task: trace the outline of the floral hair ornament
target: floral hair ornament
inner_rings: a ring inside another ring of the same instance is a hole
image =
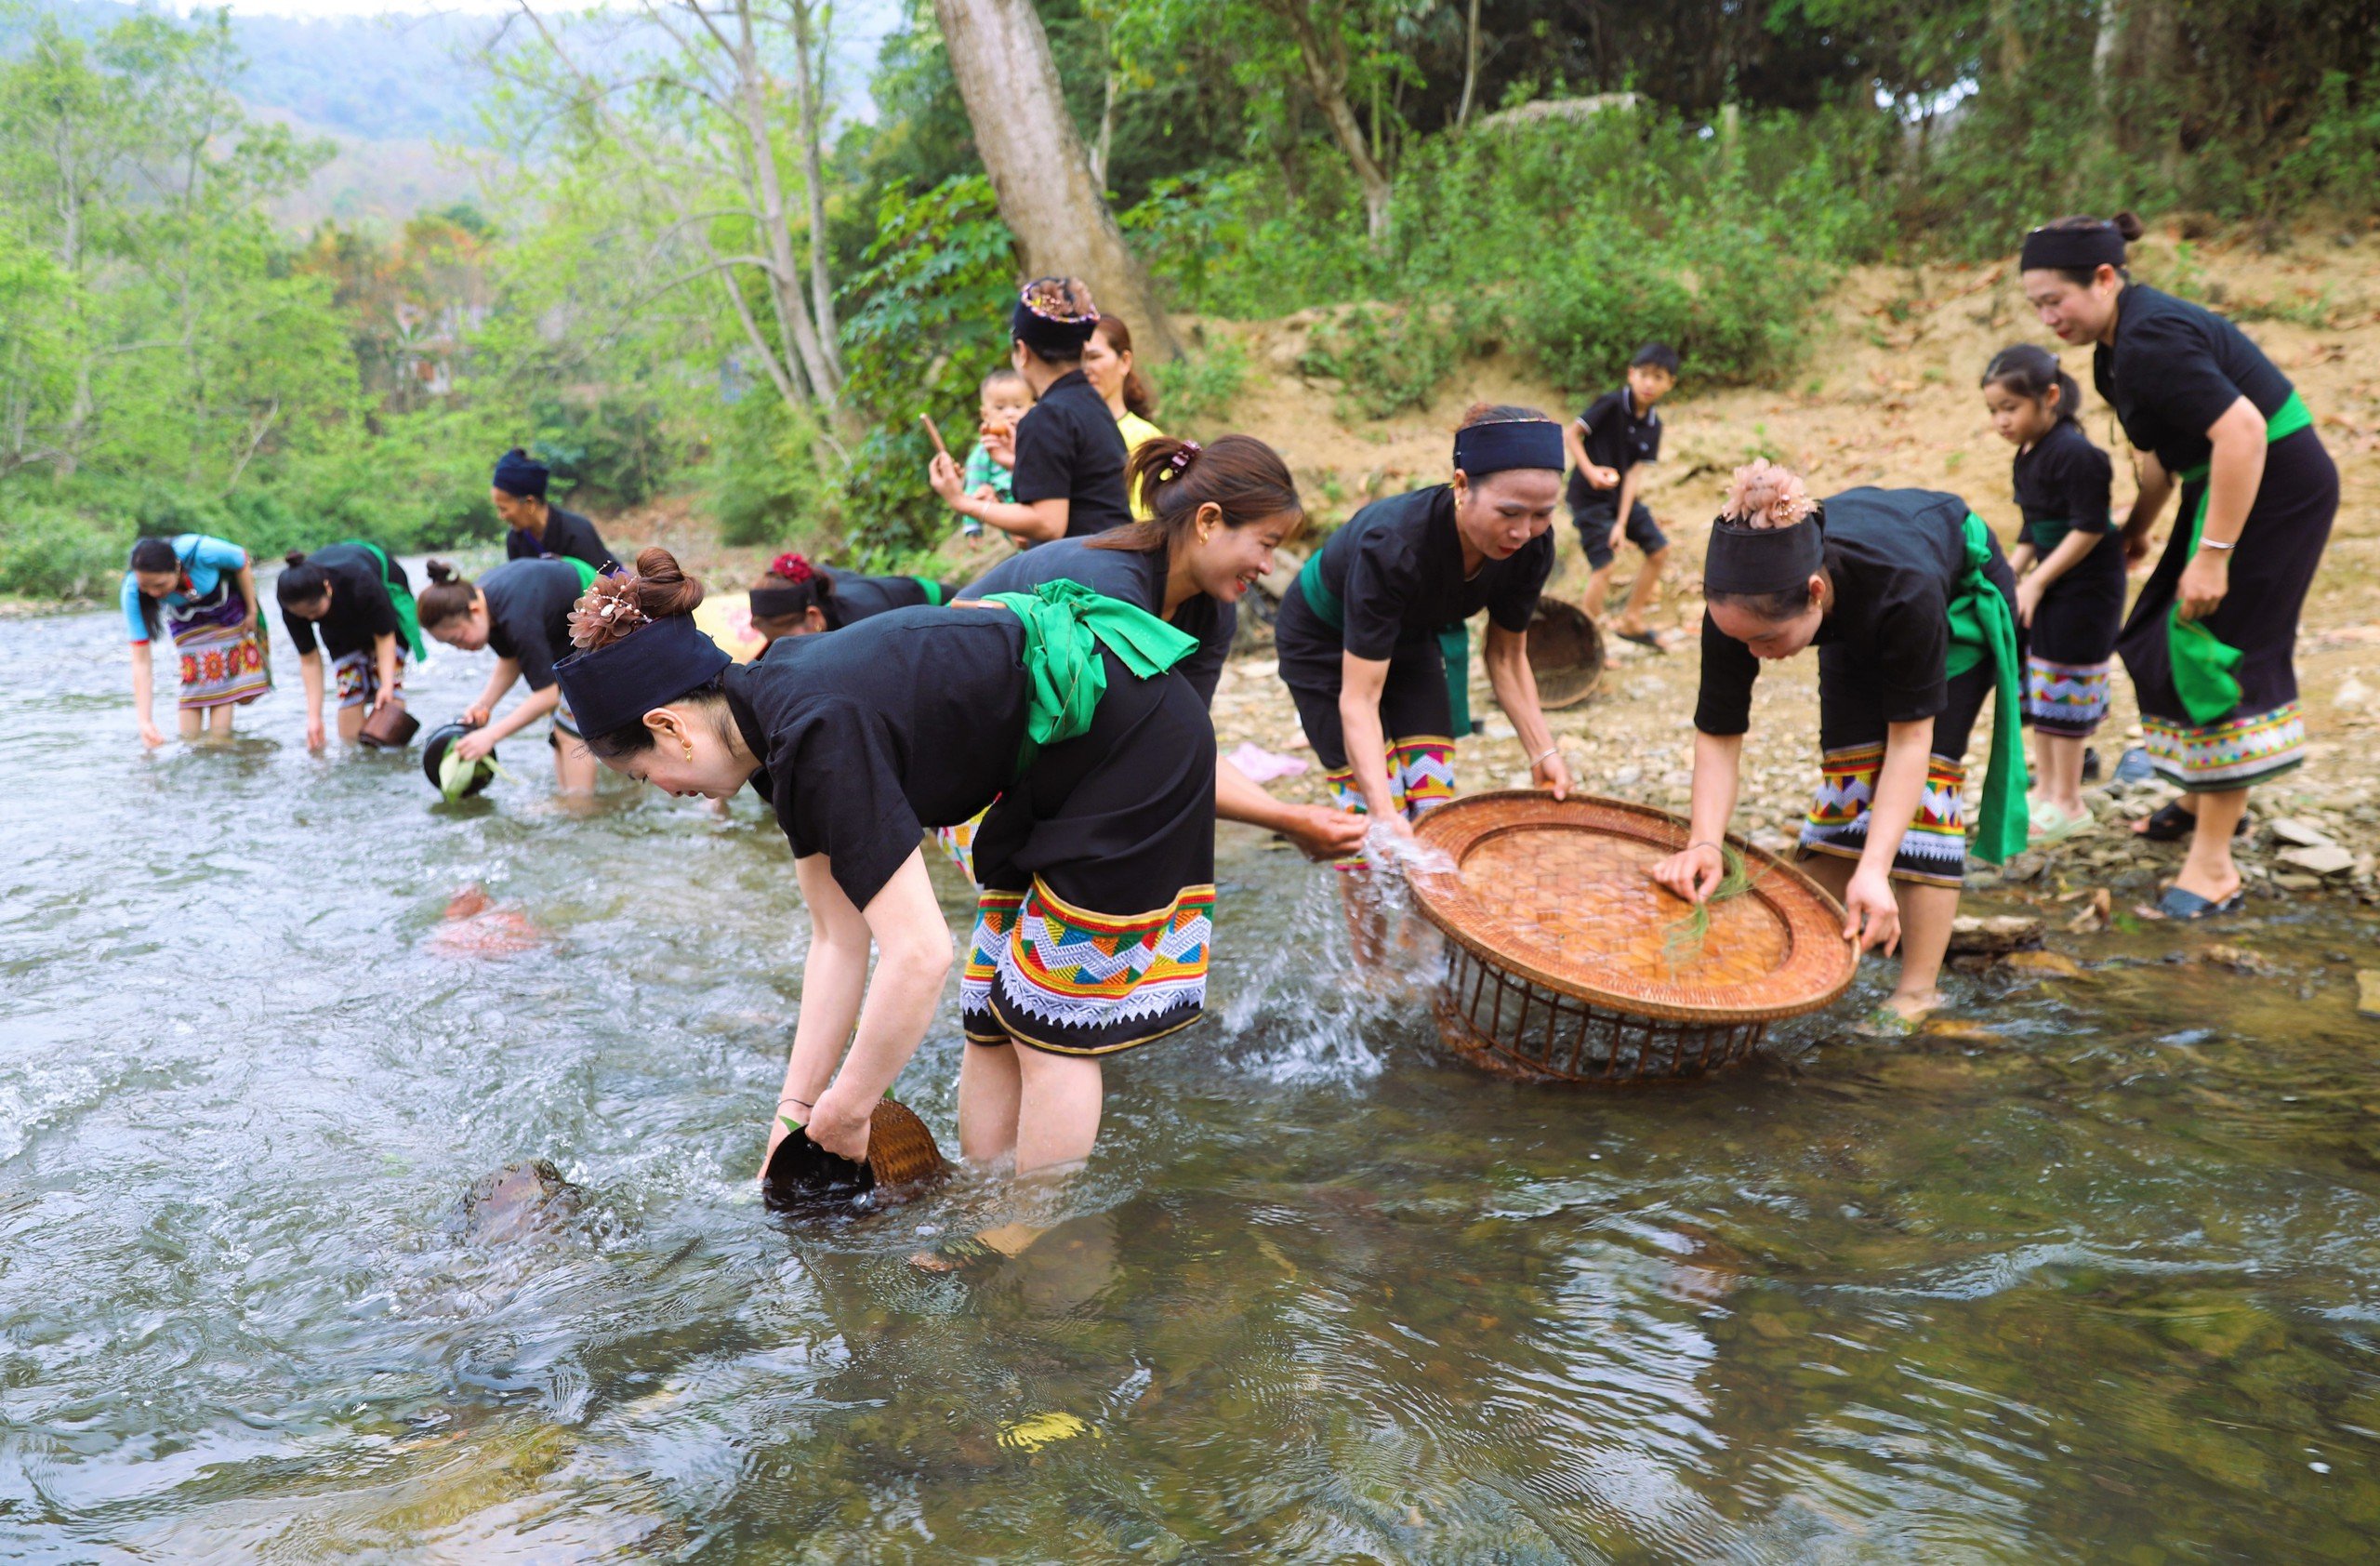
[[[1157,476],[1157,482],[1161,484],[1176,478],[1185,471],[1191,462],[1203,449],[1197,442],[1184,440],[1170,457],[1164,468]]]
[[[1087,285],[1078,279],[1049,275],[1030,281],[1022,289],[1012,317],[1012,336],[1046,359],[1071,360],[1077,358],[1101,318]]]
[[[600,646],[651,622],[633,598],[635,578],[623,574],[601,575],[573,607],[568,618],[572,644],[582,650]]]
[[[1808,495],[1803,479],[1790,470],[1763,458],[1735,471],[1728,496],[1720,512],[1721,519],[1752,529],[1787,528],[1806,519],[1819,508],[1817,500]]]
[[[1801,477],[1764,459],[1736,471],[1726,501],[1713,527],[1706,552],[1704,582],[1706,595],[1760,595],[1792,591],[1824,565],[1822,518],[1818,502],[1807,494]]]
[[[796,551],[787,551],[776,557],[771,564],[769,573],[795,585],[809,581],[814,574],[814,568],[802,554]]]

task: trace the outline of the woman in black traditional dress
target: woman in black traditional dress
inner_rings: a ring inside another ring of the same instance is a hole
[[[2234,324],[2206,309],[2129,281],[2123,266],[2140,224],[2124,213],[2115,220],[2067,218],[2029,233],[2021,258],[2023,289],[2046,326],[2069,343],[2093,343],[2096,390],[2112,405],[2137,456],[2139,489],[2122,531],[2130,559],[2146,558],[2154,524],[2179,483],[2180,517],[2117,643],[2135,686],[2152,763],[2186,794],[2148,819],[2141,830],[2162,841],[2189,837],[2189,853],[2159,907],[2170,918],[2193,919],[2237,909],[2243,883],[2231,855],[2231,836],[2243,826],[2249,790],[2297,766],[2307,743],[2293,657],[2299,615],[2336,516],[2339,476],[2293,385]]]
[[[2125,552],[2109,522],[2110,461],[2079,424],[2080,388],[2045,349],[2020,343],[1995,354],[1982,379],[1983,395],[1999,434],[2019,447],[2014,461],[2014,493],[2023,519],[2022,535],[2009,560],[2018,576],[2016,609],[2028,633],[2024,712],[2035,730],[2037,760],[2030,819],[2034,843],[2046,847],[2093,827],[2080,793],[2086,744],[2109,711],[2109,675],[2125,599]]]
[[[1184,1029],[1201,1016],[1212,926],[1213,733],[1189,684],[1171,671],[1196,643],[1146,613],[1064,581],[969,608],[914,607],[875,617],[833,634],[784,642],[757,662],[734,666],[692,622],[702,591],[664,550],[647,549],[634,576],[602,578],[571,617],[575,653],[557,671],[596,756],[622,774],[678,794],[724,799],[749,782],[772,805],[790,843],[813,927],[795,1038],[762,1167],[795,1132],[848,1159],[866,1156],[870,1115],[930,1026],[952,960],[950,937],[919,849],[921,832],[988,811],[976,839],[979,917],[960,985],[967,1048],[959,1090],[960,1147],[973,1160],[1013,1152],[1020,1171],[1079,1161],[1094,1146],[1104,1095],[1100,1058]]]
[[[1273,570],[1274,551],[1297,534],[1304,519],[1293,479],[1276,451],[1257,438],[1232,433],[1206,445],[1153,434],[1136,449],[1127,473],[1130,494],[1148,520],[1088,539],[1064,539],[1012,555],[963,591],[966,602],[1069,579],[1157,616],[1198,641],[1198,647],[1177,669],[1209,709],[1237,630],[1237,606],[1256,580]],[[1280,833],[1314,859],[1342,856],[1359,847],[1366,824],[1351,812],[1289,803],[1275,798],[1227,759],[1218,758],[1216,815]]]
[[[1689,846],[1658,865],[1654,878],[1689,901],[1705,901],[1726,878],[1724,838],[1738,798],[1741,748],[1759,666],[1819,644],[1821,781],[1801,835],[1801,855],[1846,908],[1845,936],[1865,949],[1901,950],[1900,980],[1866,1030],[1901,1034],[1942,1001],[1937,987],[1963,883],[1965,855],[1964,754],[1986,697],[1996,703],[1975,853],[1995,864],[2026,844],[2025,775],[2018,696],[2022,652],[2015,614],[2016,580],[1989,528],[1958,496],[1924,490],[1858,488],[1816,502],[1788,471],[1761,461],[1739,471],[1708,546]]]
[[[750,626],[754,633],[771,644],[783,637],[810,635],[839,630],[856,621],[898,608],[943,605],[953,596],[940,581],[914,576],[871,576],[817,565],[797,551],[782,552],[748,594]]]
[[[430,637],[466,651],[494,650],[497,660],[486,685],[461,719],[471,730],[454,742],[454,752],[468,762],[485,756],[503,739],[551,713],[550,741],[558,790],[566,794],[592,794],[596,769],[570,704],[555,677],[555,665],[570,651],[570,610],[597,577],[595,568],[574,557],[508,560],[473,582],[441,560],[427,563],[431,583],[419,597],[421,627]],[[516,683],[526,680],[530,693],[501,718],[495,717],[495,706]]]
[[[353,744],[370,715],[385,705],[402,706],[404,659],[427,657],[404,567],[377,545],[353,540],[327,545],[310,553],[290,551],[274,586],[286,628],[300,657],[306,704],[307,744],[319,750],[326,740],[321,710],[329,686],[335,683],[338,707],[337,728],[342,740]],[[325,680],[324,657],[328,657],[331,678]]]
[[[1404,837],[1421,814],[1454,796],[1454,741],[1468,731],[1468,618],[1485,607],[1490,614],[1485,657],[1492,688],[1525,748],[1534,780],[1564,798],[1572,783],[1543,716],[1527,654],[1527,630],[1555,559],[1550,527],[1564,493],[1562,430],[1535,409],[1481,405],[1468,411],[1455,439],[1452,481],[1362,507],[1317,550],[1284,595],[1276,630],[1280,673],[1340,803]]]

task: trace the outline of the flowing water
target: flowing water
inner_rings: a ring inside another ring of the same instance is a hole
[[[1085,1176],[1026,1197],[976,1175],[905,1209],[805,1227],[766,1214],[749,1179],[792,1027],[805,930],[784,841],[748,798],[732,815],[614,787],[584,812],[556,803],[540,739],[504,748],[518,781],[455,807],[437,802],[410,757],[305,752],[292,669],[228,749],[141,751],[127,714],[120,627],[91,614],[0,624],[0,1555],[35,1560],[2369,1561],[2380,1554],[2380,1030],[2353,1015],[2351,965],[2371,964],[2373,925],[2344,917],[2095,941],[2079,980],[1962,980],[1962,1027],[1894,1045],[1798,1024],[1752,1068],[1681,1091],[1611,1095],[1514,1088],[1443,1060],[1419,1002],[1353,975],[1327,875],[1226,830],[1212,1020],[1113,1066],[1104,1144]],[[583,1203],[522,1233],[488,1235],[461,1216],[474,1179],[540,1155],[584,1188]],[[934,1277],[907,1259],[1023,1203],[1051,1232],[1013,1262]],[[949,1003],[898,1089],[949,1143],[959,1034]],[[449,652],[413,685],[430,722],[464,706],[488,665]],[[2267,972],[2163,959],[2219,939],[2252,949]]]

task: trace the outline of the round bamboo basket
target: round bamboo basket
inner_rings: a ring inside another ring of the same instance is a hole
[[[1415,829],[1419,842],[1447,856],[1439,867],[1408,869],[1419,909],[1448,937],[1447,972],[1433,1003],[1443,1039],[1454,1053],[1481,1068],[1525,1081],[1617,1084],[1698,1076],[1747,1059],[1773,1022],[1825,1007],[1844,993],[1857,966],[1836,902],[1792,865],[1733,838],[1753,884],[1746,893],[1711,905],[1707,932],[1695,937],[1689,905],[1651,880],[1652,867],[1687,843],[1687,822],[1650,807],[1594,797],[1558,802],[1540,791],[1501,791],[1458,800],[1429,814]]]
[[[1593,620],[1576,605],[1547,596],[1540,596],[1527,633],[1527,653],[1538,688],[1541,707],[1548,710],[1568,709],[1588,700],[1604,678],[1606,660],[1603,638]]]
[[[945,1174],[948,1169],[928,1127],[910,1108],[889,1097],[879,1102],[871,1118],[868,1153],[865,1161],[854,1161],[826,1150],[800,1132],[787,1135],[773,1156],[763,1180],[763,1195],[771,1206],[782,1209],[812,1209],[848,1201],[873,1191],[879,1202],[902,1200]]]

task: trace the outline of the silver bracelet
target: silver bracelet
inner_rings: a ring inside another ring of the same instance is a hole
[[[1534,767],[1547,758],[1556,754],[1559,748],[1557,744],[1531,758],[1529,764]]]
[[[2200,549],[2215,551],[2221,552],[2229,552],[2237,548],[2237,540],[2226,542],[2202,537],[2199,544]]]

